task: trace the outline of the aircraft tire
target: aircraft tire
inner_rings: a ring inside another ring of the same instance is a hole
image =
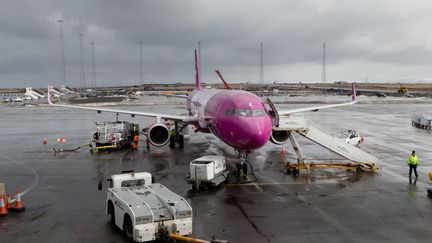
[[[247,175],[248,169],[248,164],[247,163],[243,163],[242,166],[242,170],[244,175]]]

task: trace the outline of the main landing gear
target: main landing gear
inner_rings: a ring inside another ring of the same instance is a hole
[[[184,136],[182,132],[181,132],[187,125],[188,124],[183,125],[179,130],[178,122],[175,122],[174,125],[174,129],[171,131],[170,138],[169,146],[171,149],[175,148],[177,142],[179,144],[179,148],[182,149],[184,146]]]

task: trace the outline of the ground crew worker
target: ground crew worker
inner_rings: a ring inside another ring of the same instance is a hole
[[[419,160],[415,152],[416,151],[412,151],[412,154],[408,157],[407,162],[409,166],[410,170],[409,171],[409,176],[410,178],[412,174],[412,170],[414,170],[415,176],[418,177],[418,174],[416,169],[419,163]]]
[[[177,134],[175,130],[176,129],[173,129],[171,130],[170,139],[170,143],[169,147],[171,148],[175,148],[175,145],[177,137],[176,138]]]
[[[138,145],[139,137],[137,134],[135,134],[134,139],[134,150],[137,150],[138,149]]]

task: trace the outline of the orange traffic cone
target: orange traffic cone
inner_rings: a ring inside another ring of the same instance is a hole
[[[17,212],[21,212],[25,211],[25,208],[21,200],[21,194],[19,189],[18,188],[17,192],[15,204],[13,208],[11,208],[11,210]]]
[[[43,142],[44,145],[48,144],[47,143],[47,139],[48,138],[44,137]]]
[[[285,155],[285,152],[284,145],[281,150],[281,154],[284,155]]]
[[[0,199],[0,217],[5,216],[9,215],[8,214],[8,211],[3,198],[2,196]]]
[[[160,149],[157,149],[157,155],[158,157],[162,154],[161,153]]]
[[[12,208],[10,195],[8,192],[6,200],[6,206],[8,210]]]

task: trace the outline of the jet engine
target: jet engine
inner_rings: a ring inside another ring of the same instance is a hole
[[[165,124],[158,123],[151,125],[148,129],[147,134],[149,141],[153,146],[160,147],[166,145],[169,141],[170,137],[170,133],[168,128]]]
[[[271,136],[270,137],[270,141],[275,144],[279,145],[284,144],[288,141],[289,137],[289,131],[277,130],[272,130]]]

